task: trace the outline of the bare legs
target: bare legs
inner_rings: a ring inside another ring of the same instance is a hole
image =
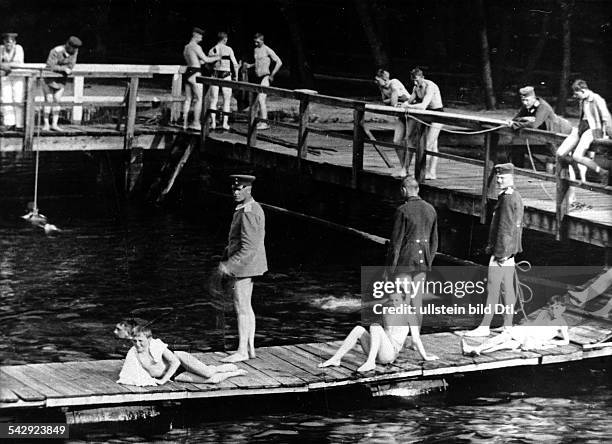
[[[209,366],[203,363],[189,353],[178,350],[175,354],[186,371],[175,378],[175,381],[181,382],[204,383],[218,383],[230,377],[243,375],[247,373],[245,370],[240,369],[234,364],[224,364],[217,366]]]
[[[437,153],[438,151],[438,137],[440,132],[443,126],[434,122],[430,127],[426,128],[425,135],[426,150]],[[437,179],[437,171],[438,157],[434,156],[430,156],[428,159],[428,167],[426,170],[425,179]]]
[[[343,357],[359,342],[363,350],[368,356],[364,364],[356,370],[360,372],[364,372],[374,370],[377,362],[384,364],[392,362],[398,356],[387,334],[379,324],[370,325],[369,334],[363,327],[359,326],[354,327],[335,354],[328,360],[318,366],[320,367],[339,366]]]
[[[472,354],[479,355],[482,353],[491,353],[495,351],[507,349],[514,350],[520,347],[521,343],[515,340],[508,333],[504,332],[485,341],[481,345],[475,346],[469,346],[463,338],[462,341],[462,348],[463,354],[469,355]]]
[[[22,102],[24,97],[24,80],[21,78],[14,78],[3,76],[0,79],[0,85],[2,102],[16,102],[21,104],[6,106],[2,106],[1,109],[4,119],[4,125],[8,127],[16,126],[18,128],[23,128],[24,124],[23,115],[23,106]]]
[[[200,124],[203,96],[203,85],[199,84],[195,81],[196,76],[195,74],[187,80],[185,87],[185,100],[183,104],[183,128],[187,130],[189,111],[192,106],[193,108],[193,122],[189,127],[196,130],[201,129],[201,122]]]
[[[233,354],[223,359],[222,362],[237,362],[246,360],[256,357],[254,343],[255,330],[256,324],[255,315],[251,305],[251,299],[253,283],[251,278],[237,278],[234,280],[233,291],[234,304],[237,315],[239,341],[238,350]]]
[[[47,103],[53,103],[53,106],[44,106],[44,123],[43,130],[47,131],[51,129],[55,131],[61,131],[61,129],[58,125],[60,107],[59,103],[63,95],[64,89],[63,87],[58,89],[51,88],[44,84],[45,99]],[[49,123],[49,118],[50,114],[52,117],[52,123],[50,127]]]
[[[232,88],[221,87],[223,98],[223,110],[222,127],[225,131],[230,129],[228,121],[231,108],[231,104]],[[216,110],[218,101],[219,91],[219,86],[210,86],[210,104],[209,108],[212,110]],[[216,113],[211,113],[211,128],[214,129],[216,128]]]
[[[260,109],[260,117],[267,120],[268,116],[267,107],[266,101],[267,95],[263,93],[259,93],[257,97]],[[269,125],[265,122],[259,122],[257,125],[257,129],[264,130],[269,129]],[[270,86],[269,77],[270,76],[266,76],[262,79],[261,84],[263,86]]]

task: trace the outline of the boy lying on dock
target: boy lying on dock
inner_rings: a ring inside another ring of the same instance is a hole
[[[562,296],[553,296],[546,310],[541,311],[535,320],[531,321],[527,324],[514,326],[505,328],[499,335],[488,339],[479,346],[469,346],[464,338],[462,340],[462,350],[464,355],[475,356],[500,350],[534,350],[552,348],[557,346],[569,344],[569,329],[566,321],[562,315],[565,311],[566,305]]]
[[[378,324],[369,325],[369,334],[363,326],[354,327],[334,355],[318,367],[339,366],[343,357],[359,342],[363,350],[368,356],[364,364],[357,369],[358,372],[373,371],[376,367],[376,363],[383,364],[389,364],[396,360],[402,349],[409,332],[412,336],[413,348],[419,351],[423,359],[428,361],[438,359],[438,357],[427,353],[422,344],[415,314],[389,314],[386,310],[383,315],[383,322],[384,328]],[[397,293],[390,296],[387,306],[399,307],[410,304],[410,297]]]
[[[178,382],[205,383],[218,383],[228,378],[247,374],[245,370],[240,369],[234,364],[225,364],[217,366],[210,366],[206,365],[190,354],[182,351],[173,352],[169,350],[166,344],[159,339],[153,339],[151,329],[145,326],[137,325],[130,329],[122,320],[115,329],[115,334],[122,339],[130,338],[133,344],[126,357],[117,382],[121,384],[141,386],[162,385],[172,379]],[[129,333],[131,336],[123,336]]]

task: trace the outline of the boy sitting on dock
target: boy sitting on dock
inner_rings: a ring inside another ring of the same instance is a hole
[[[567,322],[562,315],[567,307],[562,296],[553,296],[546,310],[542,310],[535,319],[527,324],[507,327],[497,336],[486,340],[480,345],[476,346],[467,345],[466,339],[462,339],[462,350],[464,355],[477,356],[483,353],[490,353],[500,350],[534,350],[551,348],[569,344],[569,330]]]
[[[151,329],[142,325],[137,325],[130,329],[129,321],[121,321],[115,328],[116,337],[125,338],[129,332],[133,346],[128,352],[117,382],[121,384],[142,386],[155,385],[163,385],[171,379],[178,382],[205,383],[218,383],[230,377],[243,375],[248,373],[233,364],[225,364],[217,366],[210,366],[206,365],[190,354],[182,351],[173,352],[168,349],[167,345],[159,339],[153,339]]]
[[[417,349],[425,361],[436,360],[437,356],[427,354],[421,342],[417,320],[415,315],[407,314],[390,314],[388,310],[383,310],[383,322],[384,328],[378,324],[369,325],[369,334],[363,326],[354,327],[335,354],[325,362],[318,365],[320,367],[339,366],[343,357],[359,342],[363,350],[368,356],[364,364],[357,369],[358,372],[373,371],[376,367],[376,363],[387,364],[394,362],[401,352],[409,331],[412,336],[413,347]],[[386,306],[396,308],[407,307],[410,303],[411,298],[407,295],[403,296],[399,293],[391,294]]]

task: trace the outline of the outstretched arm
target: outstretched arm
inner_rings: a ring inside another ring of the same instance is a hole
[[[412,341],[414,346],[416,346],[418,351],[422,357],[426,361],[430,361],[439,359],[438,357],[432,354],[427,354],[421,341],[418,326],[411,323],[410,328],[410,333],[412,337]]]
[[[170,350],[166,348],[163,352],[162,357],[163,360],[168,363],[166,371],[161,378],[157,378],[156,380],[159,385],[162,385],[169,381],[170,379],[178,369],[180,365],[180,361]]]

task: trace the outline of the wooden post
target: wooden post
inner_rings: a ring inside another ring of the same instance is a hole
[[[84,76],[75,76],[73,88],[74,88],[73,96],[75,104],[82,103],[83,99],[84,83]],[[72,122],[75,124],[81,124],[83,115],[83,106],[73,106],[72,113]]]
[[[209,134],[210,130],[211,121],[210,117],[211,113],[209,108],[208,97],[208,92],[210,87],[207,83],[202,83],[202,110],[200,114],[200,124],[201,128],[200,139],[200,151],[204,150],[206,140]],[[189,116],[184,116],[185,119]]]
[[[307,158],[307,152],[308,146],[307,141],[308,135],[309,107],[309,96],[303,96],[300,101],[299,114],[299,122],[297,146],[297,154],[298,170],[301,171],[301,160]]]
[[[131,77],[130,80],[128,97],[127,104],[127,116],[125,133],[124,138],[124,150],[131,149],[133,143],[137,108],[137,98],[139,78],[137,77]]]
[[[422,124],[416,124],[416,131],[417,135],[416,140],[415,173],[414,176],[418,183],[422,183],[425,179],[426,161],[426,137],[427,127]]]
[[[569,190],[568,175],[568,166],[563,163],[561,158],[557,155],[555,171],[556,181],[556,222],[555,237],[558,242],[565,237],[564,228],[564,219],[567,212],[567,194]]]
[[[353,132],[353,141],[352,172],[351,185],[354,189],[358,187],[361,174],[363,170],[364,139],[364,132],[363,127],[365,112],[365,104],[353,110],[354,121]]]
[[[26,77],[26,91],[25,98],[24,121],[24,128],[23,151],[31,151],[33,148],[33,143],[35,127],[36,123],[35,119],[36,111],[35,106],[36,86],[39,78],[35,75]]]
[[[258,94],[254,93],[250,93],[249,98],[250,105],[248,115],[248,122],[247,145],[248,149],[255,148],[257,143],[257,125],[258,121],[257,116],[259,109]]]
[[[173,74],[171,90],[171,95],[173,99],[178,99],[182,97],[182,74],[178,73]],[[171,106],[171,110],[170,121],[173,123],[177,121],[180,115],[181,109],[181,103],[173,102]]]
[[[497,132],[488,132],[485,136],[485,147],[482,184],[481,209],[480,222],[482,224],[486,223],[487,213],[487,206],[490,184],[491,181],[494,163],[496,158],[499,136]]]

